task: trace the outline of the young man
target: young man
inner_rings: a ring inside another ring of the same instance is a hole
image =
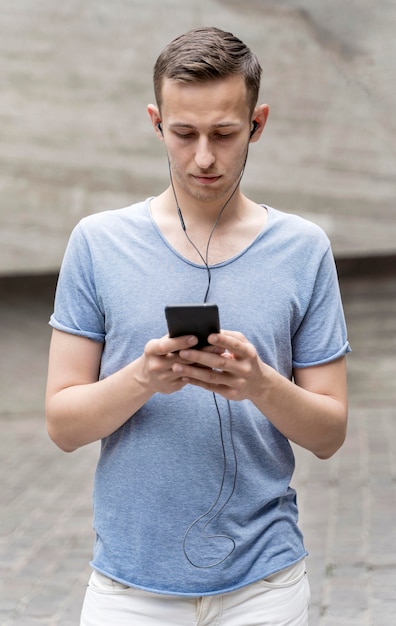
[[[261,68],[254,54],[237,37],[214,28],[203,28],[186,33],[168,45],[155,63],[154,82],[157,103],[147,110],[158,139],[164,142],[169,161],[170,185],[161,195],[121,210],[105,212],[83,219],[71,236],[60,274],[52,323],[54,329],[50,353],[47,398],[48,434],[66,452],[100,439],[103,443],[94,486],[94,523],[96,538],[90,581],[81,617],[82,626],[221,624],[225,626],[307,624],[309,591],[304,562],[306,553],[298,526],[295,493],[290,485],[295,463],[289,439],[324,459],[332,456],[344,442],[347,418],[345,355],[349,350],[336,273],[328,239],[318,227],[302,219],[253,202],[241,193],[240,184],[250,145],[261,137],[268,115],[268,105],[257,105]],[[166,304],[213,302],[219,306],[222,330],[209,336],[209,348],[196,350],[196,336],[168,337],[164,311]]]

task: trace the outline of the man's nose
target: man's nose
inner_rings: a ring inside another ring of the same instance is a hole
[[[215,160],[215,156],[209,142],[207,138],[200,138],[197,147],[195,155],[195,160],[197,164],[200,169],[208,169],[213,164]]]

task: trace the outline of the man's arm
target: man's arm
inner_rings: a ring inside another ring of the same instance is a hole
[[[172,366],[177,358],[175,351],[195,345],[197,339],[190,337],[171,339],[165,337],[149,341],[140,357],[109,377],[98,381],[103,345],[90,339],[55,330],[53,330],[50,349],[46,401],[47,430],[50,436],[61,449],[70,452],[79,447],[110,435],[123,424],[157,392],[169,394],[180,389],[186,384],[177,373],[173,372]]]
[[[305,418],[305,432],[300,435],[305,443],[300,443],[298,433],[293,434],[292,440],[309,449],[322,459],[331,457],[343,444],[346,436],[348,415],[348,402],[346,356],[334,361],[313,367],[293,370],[295,383],[293,390],[297,390],[297,394],[301,394],[310,409]]]
[[[294,371],[294,383],[260,360],[254,347],[241,333],[225,331],[217,335],[211,335],[208,341],[216,347],[216,352],[182,351],[180,356],[191,364],[175,363],[173,369],[185,381],[219,394],[230,400],[250,399],[285,437],[311,451],[320,458],[329,458],[340,448],[345,439],[348,413],[347,400],[346,361],[345,357],[326,364]],[[207,366],[207,369],[195,366],[195,364]]]

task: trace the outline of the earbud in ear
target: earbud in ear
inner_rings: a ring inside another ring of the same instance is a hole
[[[158,130],[160,131],[161,135],[163,135],[163,131],[162,129],[161,122],[158,122],[157,125]]]
[[[259,125],[257,121],[255,120],[253,120],[253,127],[250,133],[250,139],[254,135]]]

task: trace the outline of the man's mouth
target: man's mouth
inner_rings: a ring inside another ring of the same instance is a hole
[[[193,178],[199,183],[203,185],[211,185],[217,182],[221,177],[222,176],[216,175],[193,175]]]

